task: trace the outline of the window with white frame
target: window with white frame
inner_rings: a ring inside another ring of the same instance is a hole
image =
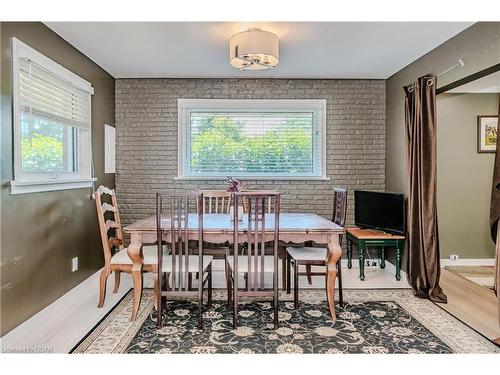
[[[179,125],[179,178],[194,179],[217,179],[229,176],[258,179],[325,179],[325,132],[326,100],[261,100],[255,99],[243,100],[221,99],[178,99]]]
[[[87,187],[92,186],[91,157],[91,97],[93,90],[90,83],[13,37],[13,65],[14,179],[11,183],[11,190],[13,194]]]

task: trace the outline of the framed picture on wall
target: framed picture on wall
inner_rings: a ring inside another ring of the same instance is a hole
[[[497,138],[498,126],[498,116],[490,115],[478,115],[477,118],[477,127],[478,125],[477,134],[478,149],[477,152],[480,153],[495,153],[496,151]]]

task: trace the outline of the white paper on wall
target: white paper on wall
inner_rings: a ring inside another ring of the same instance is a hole
[[[105,150],[104,154],[105,162],[104,173],[115,173],[115,128],[111,126],[105,124],[105,132],[104,136],[105,140]]]

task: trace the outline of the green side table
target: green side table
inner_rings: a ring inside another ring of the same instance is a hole
[[[365,278],[364,272],[365,260],[365,254],[367,247],[379,247],[380,267],[385,269],[385,247],[394,247],[396,250],[396,278],[398,281],[402,278],[400,274],[401,268],[401,254],[404,244],[405,236],[395,235],[378,231],[356,228],[346,228],[348,264],[348,268],[352,269],[352,249],[353,243],[356,244],[359,250],[359,258],[360,278],[363,282]]]

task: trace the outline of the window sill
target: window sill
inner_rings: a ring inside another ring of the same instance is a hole
[[[319,176],[310,177],[302,176],[297,177],[275,176],[231,176],[240,180],[249,181],[274,180],[297,181],[329,181],[331,177]],[[203,176],[178,176],[173,179],[176,180],[183,180],[190,181],[188,180],[197,181],[201,180],[204,181],[216,181],[225,180],[228,178],[221,176],[217,177]]]
[[[27,182],[13,181],[10,182],[11,190],[11,195],[25,194],[29,193],[44,192],[73,189],[76,189],[92,187],[94,182],[96,181],[96,178],[88,178],[84,179],[64,180],[38,181],[31,181]]]

